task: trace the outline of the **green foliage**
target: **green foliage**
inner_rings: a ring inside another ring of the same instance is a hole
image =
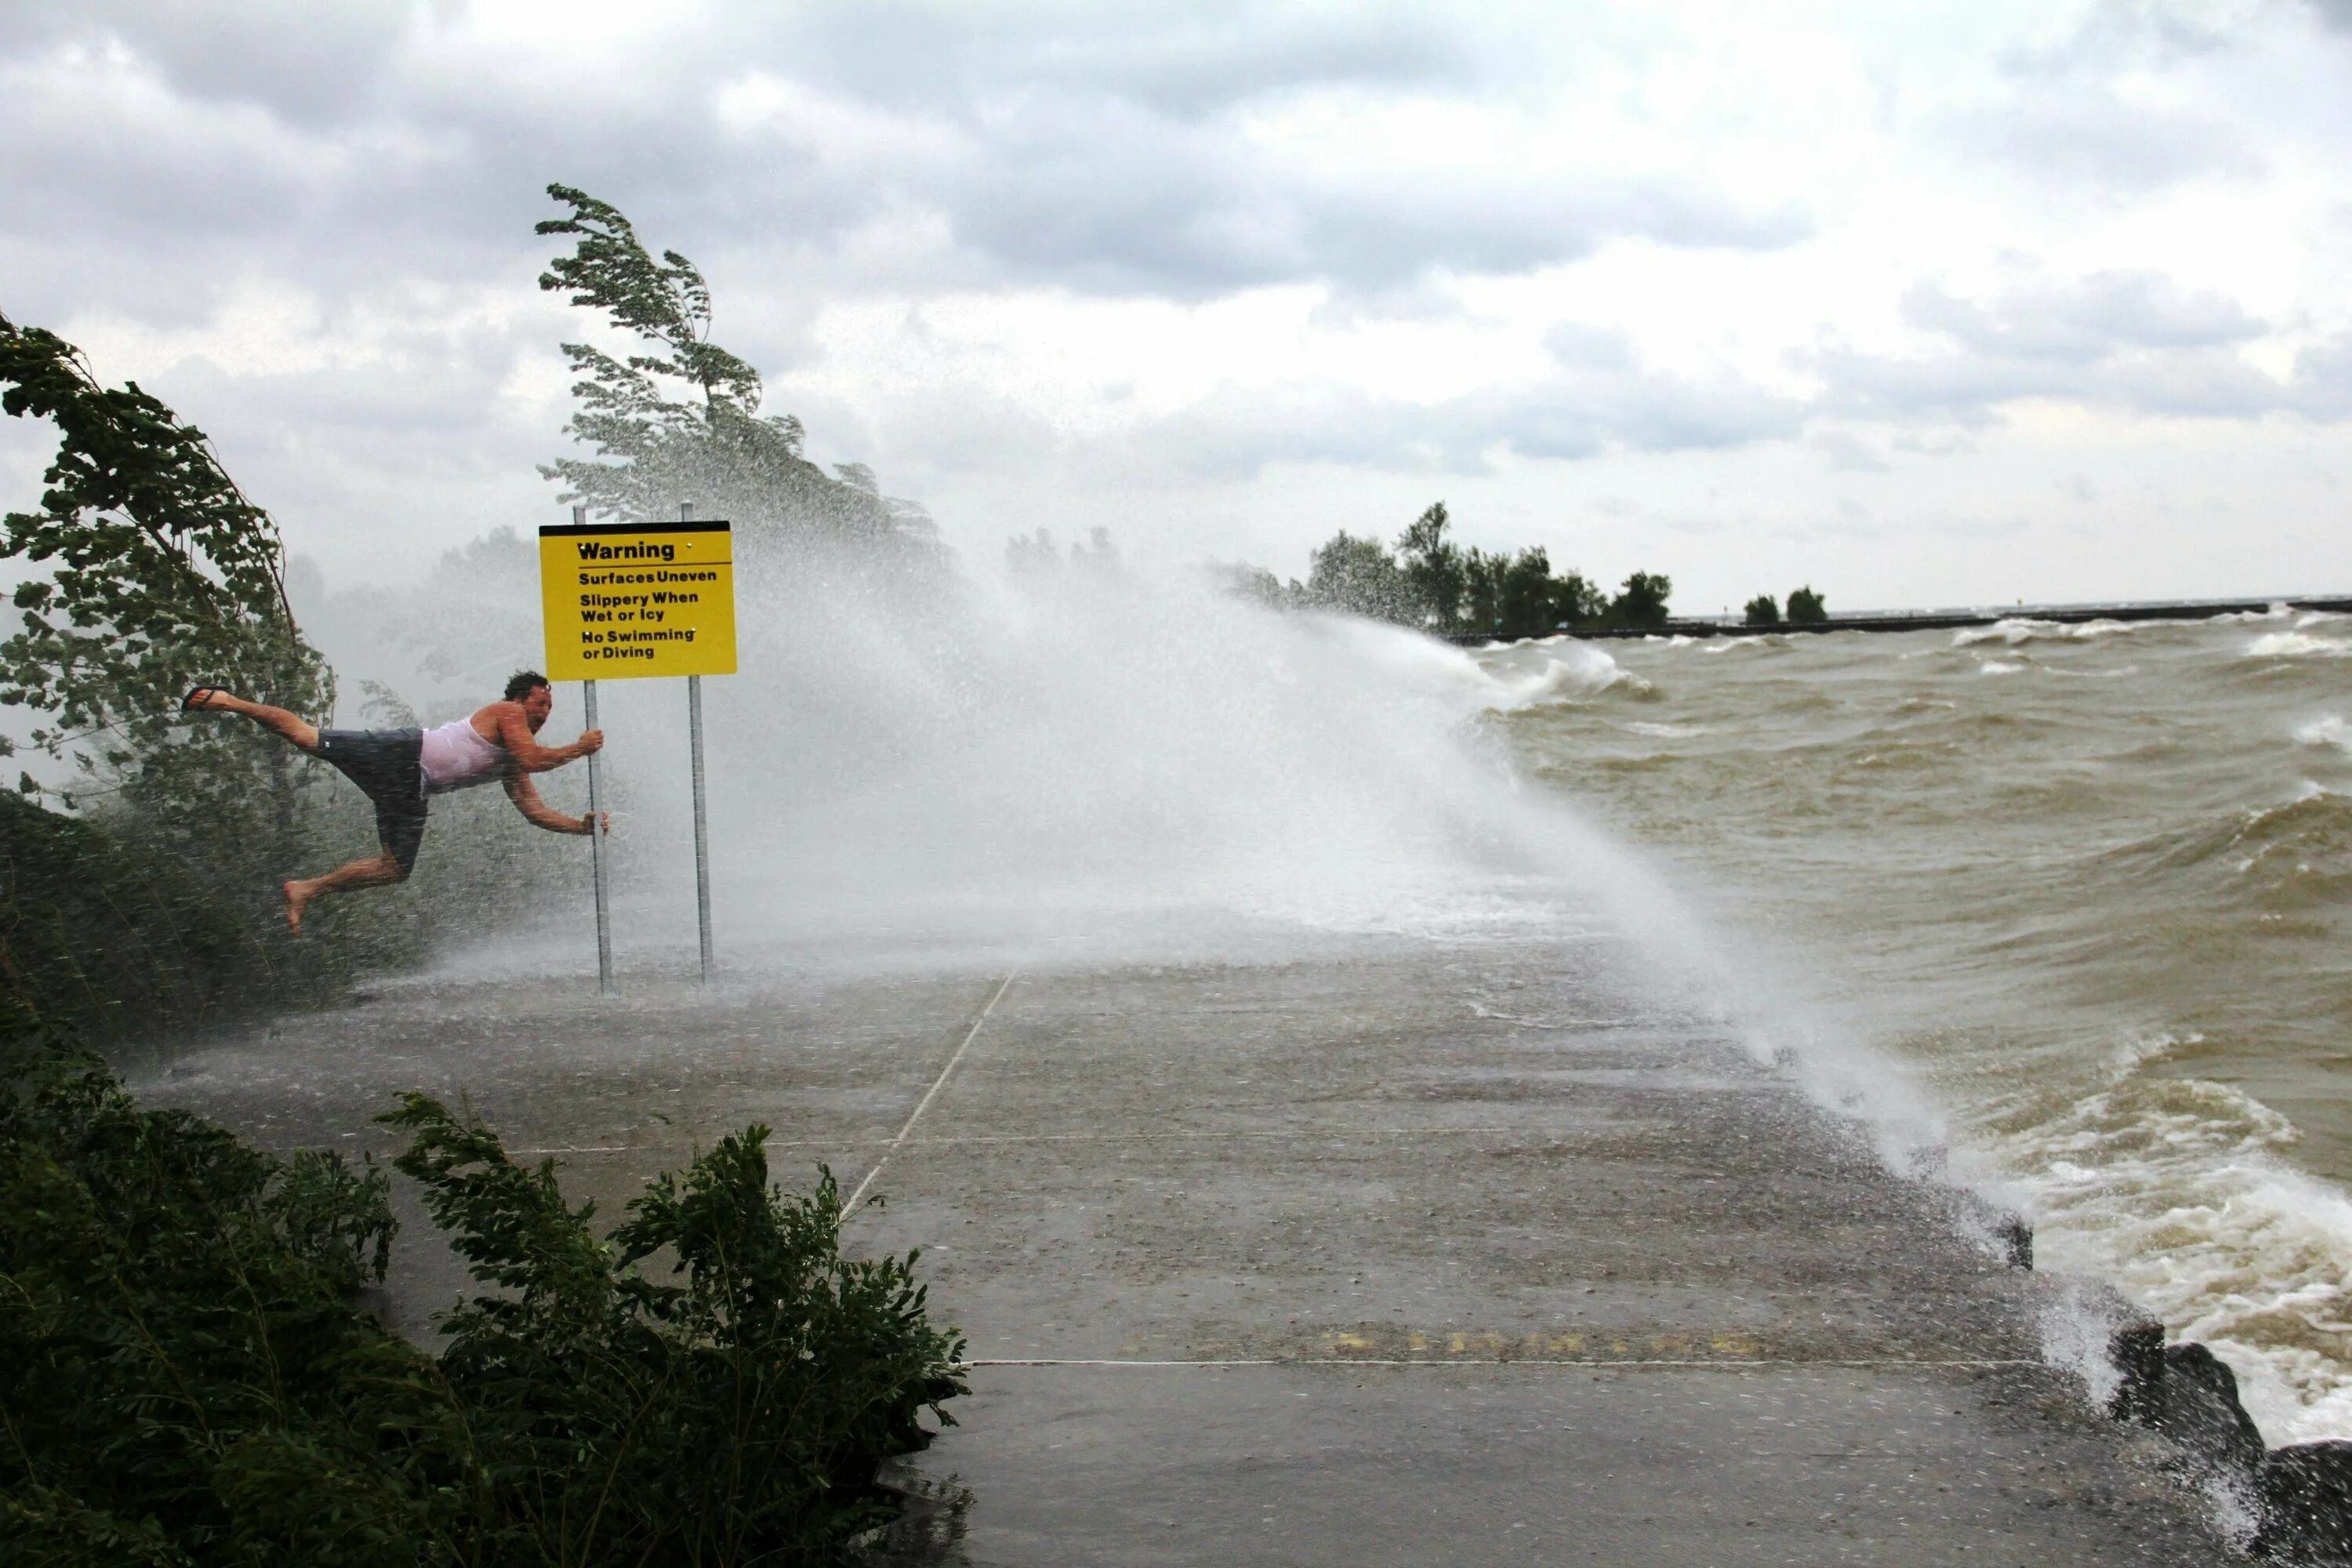
[[[83,763],[121,776],[121,788],[144,806],[226,825],[292,811],[293,770],[281,750],[239,727],[202,730],[175,744],[170,732],[179,695],[200,679],[308,714],[331,707],[331,685],[321,659],[302,639],[283,598],[281,543],[274,522],[223,471],[203,433],[135,384],[101,387],[71,343],[38,328],[19,328],[0,316],[0,412],[52,422],[59,437],[37,510],[7,513],[0,556],[45,568],[14,590],[22,626],[0,647],[0,700],[50,715],[31,739],[53,755],[79,740]]]
[[[1444,501],[1435,502],[1401,533],[1396,547],[1405,587],[1417,603],[1425,619],[1442,629],[1451,629],[1459,619],[1465,588],[1465,563],[1461,551],[1446,537],[1450,518]]]
[[[289,952],[278,916],[278,885],[303,858],[321,857],[340,816],[301,757],[245,721],[179,715],[180,694],[201,681],[321,716],[333,703],[327,668],[303,640],[284,603],[278,531],[220,467],[203,434],[136,384],[104,388],[64,339],[0,320],[0,411],[51,424],[58,442],[35,510],[9,512],[0,552],[32,569],[13,595],[22,624],[0,647],[0,700],[40,713],[31,737],[50,756],[73,759],[80,782],[47,792],[26,777],[24,795],[54,794],[78,820],[15,801],[0,816],[0,986],[10,999],[99,1037],[205,1020],[227,999],[310,1000],[325,978],[351,972],[364,944],[337,938]]]
[[[247,911],[211,880],[191,872],[173,858],[138,855],[102,825],[43,809],[19,797],[0,795],[0,1006],[15,1005],[92,1038],[122,1036],[161,1026],[187,1029],[215,1020],[240,997],[304,994],[318,971],[290,963],[291,955],[259,939]]]
[[[1666,575],[1635,572],[1625,580],[1621,593],[1611,602],[1604,618],[1609,625],[1627,628],[1657,628],[1667,624],[1671,580]]]
[[[1444,633],[1475,633],[1505,639],[1548,637],[1564,631],[1664,626],[1669,578],[1636,572],[1612,602],[1579,571],[1555,574],[1543,546],[1528,547],[1514,553],[1460,548],[1449,538],[1450,514],[1442,500],[1427,509],[1399,536],[1394,555],[1377,539],[1339,531],[1311,553],[1309,580],[1285,587],[1268,571],[1245,565],[1218,568],[1230,592],[1276,607],[1311,606],[1334,609]],[[1026,540],[1014,541],[1016,552],[1026,548]]]
[[[1225,595],[1273,610],[1286,609],[1293,603],[1295,595],[1303,595],[1304,586],[1294,583],[1286,588],[1282,580],[1267,569],[1245,563],[1209,562],[1204,568],[1211,583]]]
[[[1823,598],[1808,585],[1790,592],[1787,600],[1787,619],[1790,625],[1820,625],[1828,619]]]
[[[1546,549],[1536,545],[1508,557],[1473,552],[1472,574],[1478,586],[1473,595],[1479,604],[1489,606],[1486,626],[1494,636],[1509,638],[1547,637],[1587,626],[1601,614],[1604,605],[1597,590],[1578,572],[1554,575]]]
[[[425,1357],[348,1305],[353,1288],[383,1274],[393,1228],[383,1173],[314,1152],[277,1159],[183,1111],[142,1112],[96,1059],[75,1056],[17,1014],[0,1033],[0,1408],[7,1413],[0,1465],[0,1557],[20,1562],[408,1563],[455,1559],[420,1549],[453,1511],[445,1491],[463,1479],[447,1456],[459,1433]]]
[[[601,311],[648,351],[618,357],[582,342],[563,344],[580,405],[566,431],[603,460],[562,459],[540,470],[565,486],[564,499],[602,515],[639,521],[674,518],[680,502],[693,502],[699,516],[733,521],[739,543],[754,552],[779,542],[824,540],[926,558],[937,553],[936,530],[920,506],[882,495],[869,468],[856,464],[838,466],[831,478],[803,454],[803,425],[790,415],[761,416],[762,380],[748,363],[710,341],[714,308],[709,285],[693,264],[675,250],[653,257],[618,208],[572,187],[551,184],[548,195],[572,210],[570,216],[539,222],[535,233],[574,237],[573,251],[552,260],[539,280],[542,290],[569,290],[571,304]]]
[[[277,526],[235,486],[199,432],[140,387],[103,388],[62,338],[0,321],[0,409],[53,425],[58,443],[37,510],[9,513],[1,552],[36,569],[15,592],[23,625],[0,648],[0,699],[48,715],[32,735],[50,755],[73,758],[82,780],[52,792],[75,817],[14,802],[0,813],[0,993],[96,1038],[205,1023],[234,999],[247,1005],[310,1002],[362,966],[415,958],[429,942],[422,901],[461,890],[458,910],[503,914],[545,880],[541,854],[530,881],[484,857],[428,855],[416,884],[323,910],[299,945],[286,941],[278,887],[288,876],[321,870],[373,846],[373,816],[350,786],[242,718],[178,714],[178,698],[192,684],[217,685],[322,719],[333,704],[331,679],[291,621],[281,588]],[[436,805],[439,836],[505,814],[504,803],[463,799]]]
[[[0,1560],[32,1563],[398,1565],[824,1563],[886,1511],[874,1467],[928,1440],[917,1415],[961,1393],[959,1339],[929,1324],[909,1258],[859,1261],[838,1257],[839,1200],[829,1175],[805,1198],[771,1189],[758,1127],[651,1184],[618,1231],[600,1240],[558,1190],[552,1163],[518,1168],[482,1125],[416,1095],[386,1119],[416,1135],[397,1165],[427,1184],[427,1202],[480,1280],[498,1289],[446,1316],[449,1344],[436,1362],[352,1307],[354,1288],[383,1276],[393,1229],[383,1173],[322,1153],[273,1157],[183,1111],[142,1112],[96,1059],[75,1055],[13,1010],[0,1038]],[[659,1254],[679,1284],[647,1279],[640,1265]]]
[[[513,1164],[486,1129],[419,1094],[383,1120],[416,1136],[397,1168],[426,1184],[428,1207],[480,1278],[504,1289],[446,1314],[443,1367],[485,1447],[503,1458],[489,1478],[498,1513],[524,1526],[534,1560],[565,1563],[808,1561],[880,1517],[871,1481],[875,1463],[928,1440],[916,1416],[961,1393],[961,1339],[929,1325],[911,1257],[856,1262],[838,1257],[839,1195],[828,1172],[808,1197],[786,1197],[769,1187],[762,1126],[724,1140],[683,1175],[658,1177],[607,1241],[593,1237],[590,1206],[567,1207],[548,1162],[530,1170]],[[658,1253],[671,1258],[672,1285],[645,1279],[635,1266]]]
[[[1607,602],[1600,588],[1578,572],[1572,571],[1554,578],[1551,593],[1552,612],[1556,617],[1555,625],[1571,629],[1590,626],[1597,623],[1606,613]]]
[[[1005,552],[1006,570],[1015,577],[1053,578],[1066,571],[1108,574],[1118,572],[1119,554],[1106,526],[1091,527],[1087,542],[1072,543],[1066,556],[1048,528],[1040,527],[1034,533],[1009,536]]]
[[[1355,537],[1342,530],[1313,552],[1306,592],[1308,602],[1318,606],[1410,625],[1419,625],[1424,613],[1397,561],[1376,537]]]
[[[1771,595],[1764,594],[1756,596],[1748,602],[1745,607],[1744,624],[1753,626],[1774,626],[1781,624],[1781,614],[1779,603]]]

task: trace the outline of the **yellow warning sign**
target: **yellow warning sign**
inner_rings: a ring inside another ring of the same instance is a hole
[[[732,674],[737,668],[730,524],[698,521],[687,523],[549,525],[539,530],[547,676],[558,680]]]

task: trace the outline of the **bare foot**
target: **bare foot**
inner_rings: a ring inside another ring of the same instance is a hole
[[[286,917],[291,934],[297,937],[300,936],[302,917],[311,896],[307,891],[301,890],[303,885],[292,879],[281,884],[286,904]]]

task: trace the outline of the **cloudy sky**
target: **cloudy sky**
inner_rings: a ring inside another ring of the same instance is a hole
[[[586,187],[702,266],[718,299],[718,338],[767,374],[770,411],[799,415],[821,461],[866,461],[980,562],[1016,530],[1107,527],[1134,559],[1245,558],[1302,574],[1307,548],[1339,526],[1390,534],[1443,497],[1469,543],[1533,544],[1601,579],[1664,570],[1690,612],[1811,581],[1835,606],[2352,590],[2352,3],[1673,5],[875,5],[132,4],[15,0],[0,8],[0,311],[79,341],[107,380],[136,379],[212,432],[232,470],[338,585],[394,575],[489,527],[556,520],[554,492],[532,467],[562,452],[568,381],[557,347],[582,321],[536,286],[551,180]],[[29,500],[45,448],[14,421],[0,428],[0,500]]]

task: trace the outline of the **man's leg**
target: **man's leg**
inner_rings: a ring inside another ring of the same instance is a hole
[[[409,873],[391,851],[385,850],[373,857],[355,860],[315,879],[289,880],[283,884],[288,922],[292,934],[299,935],[303,916],[310,903],[323,893],[356,890],[404,882]]]
[[[299,936],[302,918],[309,904],[320,894],[396,884],[406,879],[415,865],[427,820],[421,795],[413,805],[405,803],[390,805],[379,803],[377,819],[381,850],[378,856],[356,860],[320,878],[285,882],[286,913],[291,933]]]
[[[314,752],[318,747],[319,732],[316,727],[289,710],[252,701],[216,689],[210,692],[195,705],[200,708],[239,713],[252,719],[306,752]]]

